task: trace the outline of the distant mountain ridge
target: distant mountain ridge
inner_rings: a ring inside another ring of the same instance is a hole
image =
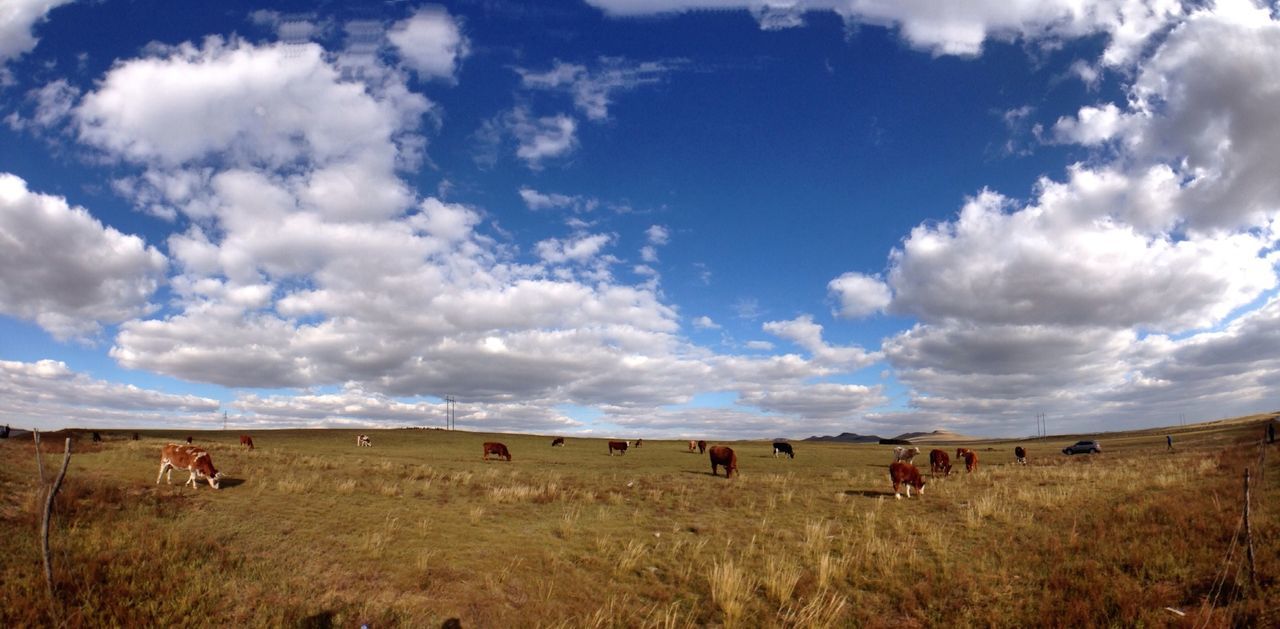
[[[872,435],[861,435],[854,433],[844,432],[839,435],[833,436],[814,436],[804,439],[804,441],[833,442],[858,443],[878,443],[882,438]]]

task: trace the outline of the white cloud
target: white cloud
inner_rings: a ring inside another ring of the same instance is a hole
[[[654,15],[708,9],[738,9],[750,11],[765,30],[802,26],[805,11],[834,11],[848,22],[892,27],[912,46],[938,54],[973,55],[980,53],[984,42],[990,39],[1006,41],[1018,39],[1050,45],[1061,40],[1098,34],[1107,35],[1108,45],[1102,59],[1110,65],[1120,65],[1134,60],[1152,37],[1182,15],[1182,5],[1176,0],[1102,0],[1088,4],[1069,0],[986,0],[949,5],[941,11],[935,2],[887,0],[799,0],[783,3],[766,0],[587,0],[593,5],[614,16]]]
[[[191,426],[209,425],[220,405],[217,400],[189,395],[177,395],[99,380],[74,371],[63,362],[50,360],[27,362],[0,360],[0,416],[15,427],[33,427],[41,429],[59,429],[68,427],[105,428],[115,427],[128,428]]]
[[[598,121],[607,119],[614,92],[634,90],[642,86],[659,83],[665,75],[675,68],[672,62],[653,62],[631,63],[622,58],[602,57],[593,71],[584,65],[556,61],[551,69],[543,72],[536,72],[526,69],[518,69],[524,88],[544,90],[562,90],[572,95],[576,108],[583,112],[589,120]]]
[[[435,78],[454,80],[458,65],[469,53],[469,43],[456,21],[443,7],[427,6],[418,9],[412,16],[396,23],[388,34],[388,38],[408,67],[424,80]]]
[[[714,322],[710,317],[704,315],[698,317],[693,320],[693,324],[696,329],[709,330],[721,329],[720,325]]]
[[[136,236],[123,234],[93,218],[84,208],[70,206],[64,198],[32,192],[20,177],[0,172],[0,242],[6,243],[0,249],[0,312],[36,323],[60,340],[95,334],[102,324],[114,324],[150,311],[149,299],[162,282],[167,265],[165,256]]]
[[[1090,146],[1095,146],[1109,141],[1121,133],[1126,119],[1114,104],[1108,103],[1100,107],[1082,107],[1075,117],[1063,117],[1058,120],[1053,128],[1056,139],[1061,142],[1075,143]]]
[[[646,237],[648,242],[653,245],[663,245],[668,244],[670,237],[670,232],[667,227],[660,225],[651,225],[646,231]]]
[[[858,318],[882,311],[890,304],[892,297],[889,287],[880,279],[859,273],[850,272],[842,275],[828,283],[828,291],[837,298],[840,306],[836,314],[846,318]]]
[[[71,2],[73,0],[6,0],[0,7],[0,67],[9,61],[17,58],[34,49],[38,41],[33,32],[36,25],[46,20],[53,9]]]
[[[526,109],[518,108],[513,110],[507,119],[508,129],[517,141],[516,155],[532,169],[540,169],[544,160],[565,156],[574,151],[578,143],[576,135],[577,124],[574,119],[564,115],[549,116],[531,119]]]
[[[803,315],[792,320],[766,322],[761,329],[781,338],[791,341],[811,354],[816,364],[823,365],[837,366],[843,369],[854,370],[871,364],[880,358],[878,354],[866,352],[863,348],[854,346],[844,347],[828,345],[822,338],[823,327],[813,321],[811,316]]]
[[[518,191],[519,195],[529,209],[537,211],[549,209],[569,209],[575,212],[592,212],[598,207],[599,203],[596,199],[580,196],[573,196],[556,193],[544,193],[524,185]]]
[[[610,244],[613,239],[609,234],[583,234],[569,240],[549,239],[537,243],[536,248],[538,254],[544,261],[554,264],[561,264],[567,262],[582,264],[596,258],[605,247]]]

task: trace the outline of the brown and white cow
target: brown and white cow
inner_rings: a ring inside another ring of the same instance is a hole
[[[697,442],[694,440],[689,440],[688,443],[688,452],[692,452],[696,451],[697,447]]]
[[[483,445],[483,453],[482,460],[488,460],[491,455],[504,459],[509,462],[512,458],[507,447],[503,444],[498,442],[485,442]]]
[[[624,441],[608,441],[608,448],[609,454],[611,457],[616,449],[621,454],[625,454],[628,448],[628,442]]]
[[[712,446],[709,450],[709,456],[713,472],[713,476],[717,475],[717,466],[723,466],[726,471],[726,478],[731,477],[734,472],[737,472],[738,466],[735,452],[731,448],[724,446]]]
[[[940,474],[945,476],[949,476],[952,467],[949,456],[945,451],[938,449],[933,449],[930,453],[931,473],[935,475]]]
[[[1016,461],[1018,464],[1027,465],[1026,450],[1020,446],[1015,447],[1015,453]]]
[[[901,446],[896,446],[894,449],[894,462],[900,462],[912,463],[915,456],[919,454],[920,451],[918,447],[912,447],[908,448]]]
[[[247,447],[252,450],[254,448],[254,444],[251,436],[247,435],[240,435],[240,444]]]
[[[555,437],[551,444],[552,447],[561,446],[565,446],[565,439],[562,437]]]
[[[896,500],[901,498],[900,490],[902,486],[906,486],[907,497],[911,498],[911,489],[915,487],[922,496],[925,482],[916,466],[909,463],[895,460],[889,467],[890,475]]]
[[[977,470],[978,464],[978,457],[977,453],[971,450],[965,449],[961,456],[965,462],[965,466],[966,472],[973,472]]]
[[[371,442],[370,438],[366,435],[361,434],[357,436],[357,447],[371,447]]]
[[[206,479],[212,488],[219,489],[222,476],[213,466],[208,452],[203,448],[192,446],[184,446],[170,443],[164,446],[162,450],[160,471],[156,481],[157,485],[168,470],[167,484],[171,484],[172,469],[190,470],[191,475],[188,481],[183,485],[191,484],[193,488],[197,487],[197,480]]]

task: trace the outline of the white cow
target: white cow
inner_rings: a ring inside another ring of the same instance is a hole
[[[907,448],[900,446],[896,446],[894,449],[894,462],[903,461],[901,462],[912,463],[913,458],[920,452],[919,447],[913,447]]]

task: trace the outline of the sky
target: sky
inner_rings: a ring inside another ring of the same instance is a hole
[[[649,0],[263,3],[138,0],[0,0],[0,421],[20,428],[238,428],[443,426],[450,395],[459,429],[582,436],[756,438],[942,430],[993,437],[1032,436],[1042,413],[1052,434],[1158,427],[1280,408],[1280,302],[1276,295],[1280,190],[1280,6],[1239,0],[986,0],[940,5],[924,0]]]

